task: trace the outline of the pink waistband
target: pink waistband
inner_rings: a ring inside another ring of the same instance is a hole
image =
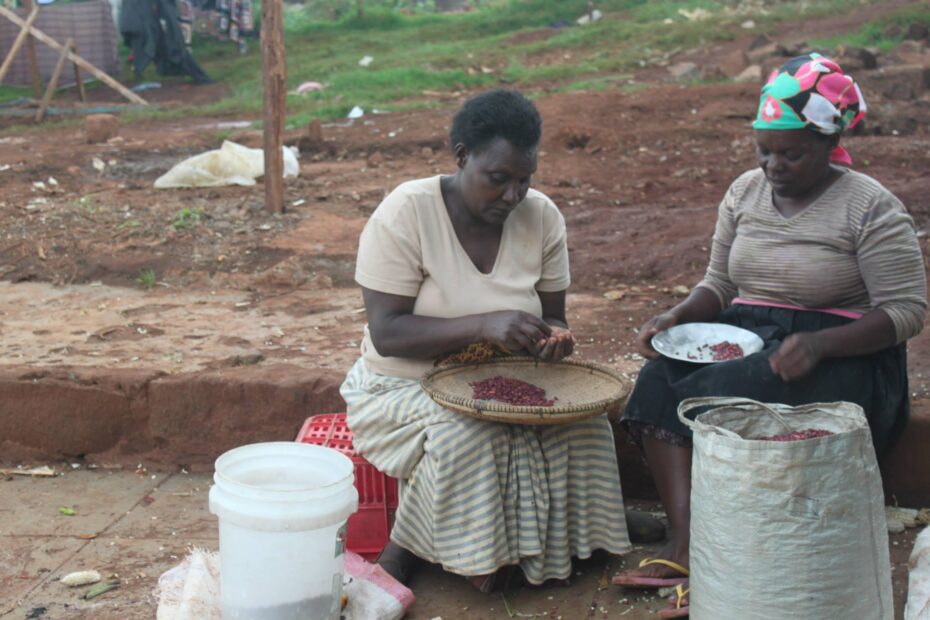
[[[863,314],[847,310],[834,308],[828,309],[815,309],[792,305],[773,302],[749,300],[739,297],[732,299],[732,304],[739,304],[755,306],[763,306],[781,308],[795,310],[819,312],[830,314],[852,319],[857,319],[862,318]]]

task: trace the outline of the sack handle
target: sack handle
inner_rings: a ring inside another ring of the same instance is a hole
[[[683,414],[698,407],[736,405],[753,405],[759,407],[771,415],[790,432],[792,428],[783,415],[767,404],[751,399],[739,397],[697,397],[682,400],[678,408],[678,416],[680,421],[691,430],[696,429],[696,423]],[[727,429],[715,427],[716,431],[728,437],[742,439],[740,435]]]

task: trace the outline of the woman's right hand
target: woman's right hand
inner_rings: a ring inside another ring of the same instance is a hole
[[[486,341],[503,347],[513,352],[524,350],[534,356],[538,354],[541,348],[539,342],[545,343],[552,331],[551,327],[540,318],[526,312],[509,310],[487,313],[482,321],[481,338]]]
[[[678,324],[678,318],[673,312],[665,312],[654,317],[647,321],[641,328],[637,336],[636,343],[637,352],[644,357],[651,359],[655,358],[659,355],[652,346],[651,341],[653,336]]]

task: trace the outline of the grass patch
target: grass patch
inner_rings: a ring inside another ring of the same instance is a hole
[[[142,270],[137,278],[136,282],[141,288],[150,289],[156,285],[157,279],[154,271],[150,269],[146,270]]]
[[[860,0],[802,0],[767,4],[768,15],[737,13],[733,0],[600,0],[597,4],[604,18],[581,28],[574,21],[587,10],[587,0],[479,0],[475,9],[463,14],[439,14],[419,8],[411,13],[389,8],[390,1],[366,7],[363,18],[350,9],[338,20],[320,19],[321,11],[334,2],[323,0],[303,5],[285,5],[288,91],[309,80],[324,83],[327,88],[301,96],[293,94],[287,96],[288,127],[302,125],[315,116],[324,120],[342,119],[353,106],[361,106],[368,114],[373,109],[392,110],[439,105],[425,91],[465,91],[496,86],[512,86],[531,92],[617,89],[631,69],[652,64],[672,52],[747,34],[739,25],[749,17],[756,21],[756,31],[765,32],[779,21],[833,14],[862,5]],[[126,122],[158,118],[245,116],[260,120],[262,107],[262,73],[259,40],[250,41],[251,53],[240,57],[233,44],[195,37],[194,54],[213,79],[229,85],[229,96],[210,105],[159,110],[138,110],[125,113]],[[928,10],[920,8],[885,19],[923,21]],[[707,10],[713,17],[703,21],[690,21],[681,11]],[[150,67],[141,79],[169,83],[176,78],[158,77]],[[358,66],[359,59],[369,54],[375,60],[367,67]],[[0,87],[0,99],[16,97],[7,87]],[[873,30],[857,34],[864,41],[875,39]],[[426,6],[430,4],[393,2],[394,6]]]
[[[930,5],[918,5],[897,10],[872,23],[867,24],[854,33],[813,40],[816,45],[829,48],[834,48],[840,45],[867,47],[876,47],[882,52],[887,52],[898,46],[902,41],[904,32],[910,24],[921,24],[930,28]]]
[[[176,230],[184,230],[189,229],[200,223],[203,218],[203,210],[195,208],[182,208],[176,213],[171,225]]]
[[[556,89],[555,92],[575,92],[579,91],[598,92],[612,90],[623,90],[631,84],[626,83],[632,78],[632,74],[622,75],[610,75],[580,80],[568,83]]]
[[[31,98],[33,94],[32,92],[32,88],[27,86],[7,86],[0,88],[0,104],[9,103],[20,99]]]

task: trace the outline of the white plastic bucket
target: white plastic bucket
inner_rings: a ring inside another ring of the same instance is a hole
[[[210,511],[218,516],[223,614],[224,620],[338,620],[340,613],[346,519],[357,509],[358,496],[354,483],[353,463],[348,457],[330,448],[294,442],[273,442],[247,445],[225,452],[215,463],[214,485],[209,494]]]

